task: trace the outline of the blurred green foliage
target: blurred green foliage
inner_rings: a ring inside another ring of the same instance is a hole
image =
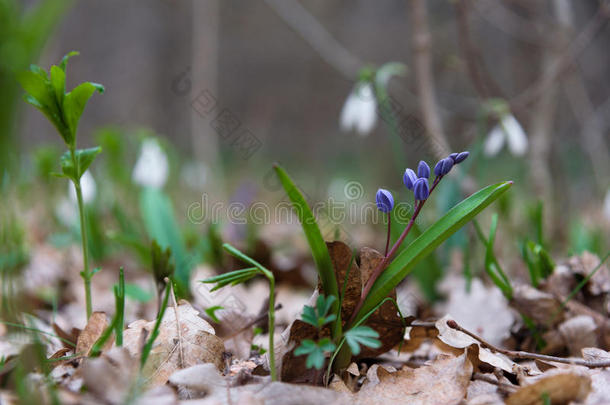
[[[15,77],[16,73],[25,70],[30,63],[36,62],[43,47],[50,37],[52,32],[68,8],[72,4],[72,0],[41,0],[27,7],[23,0],[0,0],[0,90],[0,145],[0,173],[16,166],[18,155],[15,151],[18,144],[18,139],[15,135],[16,118],[20,105],[20,89]]]

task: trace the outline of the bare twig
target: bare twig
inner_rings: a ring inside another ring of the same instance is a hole
[[[487,69],[485,69],[485,64],[480,52],[471,39],[469,23],[470,0],[457,0],[455,4],[457,19],[457,23],[460,47],[466,62],[466,66],[472,82],[479,96],[484,99],[492,97],[499,97],[503,98],[501,89],[492,78]]]
[[[590,368],[601,368],[610,367],[610,360],[602,361],[587,361],[583,359],[575,359],[565,358],[522,351],[515,351],[499,348],[486,341],[481,337],[463,328],[453,320],[448,320],[446,325],[471,337],[476,340],[484,347],[494,352],[500,353],[514,359],[525,359],[546,361],[587,367]]]
[[[437,103],[435,93],[435,87],[432,70],[432,63],[430,51],[431,45],[431,35],[429,30],[426,6],[426,0],[411,0],[411,23],[413,30],[411,37],[414,59],[414,70],[421,113],[423,117],[426,131],[431,141],[432,151],[436,158],[443,158],[450,150],[449,144],[443,130],[441,121],[437,107]]]
[[[363,66],[363,62],[337,41],[315,17],[296,0],[265,0],[266,4],[295,31],[319,54],[321,58],[348,79],[353,80],[357,77],[359,69]]]
[[[503,383],[494,378],[487,374],[477,372],[472,375],[472,380],[478,380],[486,382],[495,385],[499,388],[507,393],[511,393],[517,390],[518,387],[510,384]]]

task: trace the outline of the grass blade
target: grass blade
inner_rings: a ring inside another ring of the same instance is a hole
[[[313,214],[305,199],[293,181],[288,175],[283,168],[278,165],[273,166],[282,185],[293,205],[293,207],[301,224],[312,253],[313,257],[325,294],[334,296],[338,299],[333,303],[333,313],[338,315],[339,309],[339,299],[338,285],[336,280],[332,263],[327,247]],[[333,329],[333,337],[340,333],[340,326],[338,322],[334,322]]]

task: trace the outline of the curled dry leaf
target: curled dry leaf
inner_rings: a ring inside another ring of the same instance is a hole
[[[98,340],[104,331],[109,326],[105,312],[93,312],[86,325],[79,335],[76,344],[76,355],[88,356],[94,343]],[[104,348],[109,348],[113,342],[109,341]]]
[[[436,327],[438,331],[438,339],[447,345],[459,349],[467,348],[473,345],[478,346],[478,357],[480,361],[488,364],[495,368],[498,368],[509,373],[513,373],[514,368],[519,366],[506,356],[500,353],[495,353],[484,347],[482,347],[478,341],[464,333],[455,329],[450,328],[447,324],[448,320],[453,319],[448,315],[445,316],[436,322]]]
[[[597,326],[592,317],[584,315],[579,315],[568,320],[559,325],[558,329],[564,340],[565,345],[568,347],[571,355],[578,356],[584,348],[598,346],[597,330]]]
[[[136,359],[132,357],[127,349],[120,347],[115,347],[102,354],[102,356],[95,358],[85,358],[79,370],[79,374],[82,376],[84,384],[87,388],[87,392],[101,403],[118,404],[122,404],[126,399],[132,384],[134,383],[137,375],[138,363]]]
[[[568,265],[573,272],[584,277],[588,276],[599,265],[600,261],[599,257],[589,252],[585,252],[579,256],[574,256],[569,259]],[[610,271],[604,263],[590,279],[585,289],[592,295],[598,295],[610,292]]]
[[[562,315],[561,304],[552,294],[541,291],[527,284],[515,284],[513,291],[513,298],[510,303],[520,313],[527,316],[539,325],[552,326],[562,321]]]
[[[389,373],[381,368],[377,368],[378,383],[366,383],[355,397],[357,404],[381,404],[385,405],[398,403],[421,404],[458,404],[465,398],[468,385],[472,376],[473,368],[465,353],[459,357],[441,356],[432,362],[416,369],[404,368],[394,373]]]
[[[547,394],[552,404],[567,404],[573,401],[583,401],[587,396],[591,390],[591,378],[584,374],[567,372],[563,371],[554,373],[550,371],[537,378],[535,382],[529,385],[525,385],[507,398],[506,405],[543,405],[543,396]]]
[[[187,302],[181,301],[178,307],[168,307],[161,322],[159,333],[143,370],[143,374],[151,386],[157,386],[165,384],[171,374],[180,369],[202,363],[212,363],[219,369],[223,369],[223,359],[224,345],[221,339],[216,336],[213,327],[199,316],[197,311]],[[155,321],[146,321],[140,320],[132,323],[124,333],[124,345],[134,357],[141,354],[142,330],[146,330],[148,335],[153,329]]]

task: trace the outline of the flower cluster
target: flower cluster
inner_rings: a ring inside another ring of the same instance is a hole
[[[420,161],[417,168],[417,174],[414,170],[407,168],[403,176],[403,182],[406,187],[414,192],[415,199],[419,201],[423,201],[427,200],[432,190],[442,177],[446,175],[450,172],[454,165],[461,163],[469,156],[469,152],[466,151],[458,153],[452,153],[447,157],[437,162],[434,168],[435,179],[431,188],[429,182],[431,171],[429,165],[424,161]],[[385,189],[378,189],[376,196],[376,203],[379,210],[384,213],[388,213],[394,208],[394,200],[391,192]]]

